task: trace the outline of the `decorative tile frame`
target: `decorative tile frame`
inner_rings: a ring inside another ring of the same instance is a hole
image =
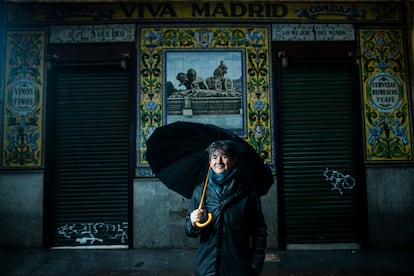
[[[136,177],[153,176],[145,157],[146,149],[146,141],[155,129],[165,124],[163,113],[166,112],[164,104],[166,77],[164,71],[164,51],[173,49],[182,50],[188,49],[199,50],[201,55],[204,51],[230,49],[243,50],[246,62],[244,64],[245,83],[244,100],[246,104],[246,130],[243,136],[268,163],[273,163],[271,144],[272,135],[271,128],[271,100],[270,93],[271,89],[269,35],[269,28],[252,26],[240,27],[206,27],[192,26],[188,27],[146,27],[139,30],[138,64],[137,105],[137,152]]]
[[[359,29],[359,39],[361,55],[361,75],[363,96],[365,132],[365,157],[367,161],[407,161],[412,160],[411,129],[411,115],[407,83],[408,74],[405,62],[405,54],[402,30],[396,29],[370,29]]]
[[[40,168],[43,164],[43,156],[42,152],[43,140],[43,105],[44,81],[45,31],[9,31],[6,35],[6,61],[4,91],[3,132],[2,167],[11,169],[26,168]]]

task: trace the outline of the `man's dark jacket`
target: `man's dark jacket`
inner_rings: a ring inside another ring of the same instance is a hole
[[[209,182],[205,197],[205,202],[203,206],[204,213],[209,212],[213,214],[213,222],[207,227],[200,229],[195,228],[191,225],[190,214],[193,210],[198,208],[200,201],[203,185],[199,185],[194,190],[186,220],[185,228],[186,234],[190,237],[200,237],[200,243],[197,256],[197,275],[217,275],[224,276],[233,275],[237,276],[250,275],[258,275],[261,271],[264,263],[267,233],[267,227],[263,216],[260,199],[253,189],[244,184],[240,180],[236,180],[231,193],[222,201],[216,191]]]

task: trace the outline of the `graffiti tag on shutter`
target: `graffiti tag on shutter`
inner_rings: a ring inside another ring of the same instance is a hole
[[[324,174],[326,180],[332,185],[331,191],[338,190],[341,196],[342,194],[343,196],[343,189],[347,190],[351,190],[355,187],[356,183],[355,184],[355,179],[349,175],[345,175],[338,171],[334,170],[329,170],[327,167],[323,173],[323,176]]]
[[[90,245],[103,244],[107,240],[118,240],[122,244],[126,244],[128,241],[128,222],[124,222],[119,224],[93,223],[72,224],[68,224],[60,226],[57,230],[58,234],[63,236],[68,239],[74,239],[78,243],[82,245]]]

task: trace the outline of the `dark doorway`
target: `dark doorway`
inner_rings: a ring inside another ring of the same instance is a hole
[[[129,247],[131,230],[129,224],[131,216],[130,205],[133,165],[133,133],[134,79],[134,67],[131,63],[134,50],[132,45],[101,45],[75,46],[67,45],[53,48],[47,97],[47,127],[45,195],[45,247],[111,246]]]
[[[274,59],[277,69],[275,73],[277,108],[277,174],[280,209],[279,218],[280,247],[287,247],[300,244],[348,244],[352,247],[359,247],[362,241],[363,215],[365,213],[363,196],[364,192],[362,137],[360,114],[361,110],[359,96],[354,43],[279,43],[275,45]]]

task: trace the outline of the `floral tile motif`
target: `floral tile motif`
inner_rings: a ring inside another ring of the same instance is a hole
[[[361,80],[363,85],[366,161],[379,161],[412,160],[412,153],[410,132],[411,126],[411,114],[409,104],[407,85],[407,79],[408,75],[405,63],[405,54],[403,46],[402,31],[389,29],[362,29],[359,31],[361,58]]]
[[[42,147],[43,129],[43,110],[44,64],[45,36],[44,32],[38,31],[28,32],[7,32],[7,50],[6,59],[4,99],[3,146],[2,166],[6,168],[38,168],[42,166],[43,162]]]

